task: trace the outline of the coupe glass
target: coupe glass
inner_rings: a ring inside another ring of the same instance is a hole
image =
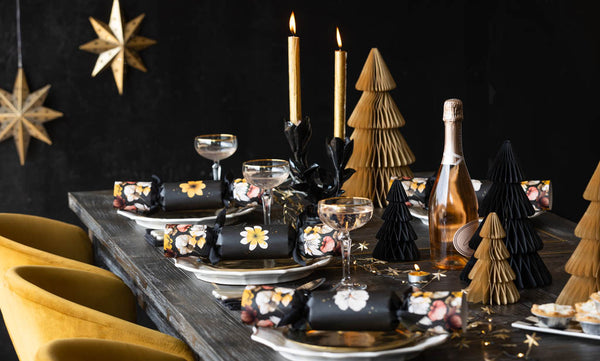
[[[263,191],[262,196],[263,211],[265,224],[270,224],[270,218],[272,199],[271,193],[273,188],[285,182],[289,175],[289,165],[288,161],[277,159],[262,159],[258,160],[244,161],[242,169],[244,177],[249,183],[259,188]]]
[[[370,199],[358,197],[335,197],[324,199],[318,202],[318,210],[319,216],[322,222],[335,230],[339,231],[339,240],[342,244],[343,272],[343,277],[340,283],[336,287],[336,289],[365,289],[366,285],[354,283],[351,278],[351,263],[350,259],[352,242],[350,237],[349,232],[365,225],[371,219],[373,212],[373,205]]]
[[[213,180],[221,180],[221,170],[220,161],[229,157],[237,151],[237,138],[235,135],[227,134],[210,134],[208,135],[201,135],[196,137],[194,145],[197,152],[203,157],[211,160],[214,162],[212,166],[213,176]]]

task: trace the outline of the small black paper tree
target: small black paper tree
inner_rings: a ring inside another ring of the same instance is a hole
[[[419,251],[414,241],[418,238],[410,223],[412,217],[406,205],[408,198],[400,180],[395,180],[386,198],[389,203],[382,216],[384,223],[376,235],[378,242],[373,251],[373,257],[378,259],[392,262],[399,261],[418,260],[420,256]]]
[[[520,184],[524,178],[514,155],[510,141],[505,141],[499,151],[488,176],[493,183],[479,207],[479,215],[485,217],[483,221],[469,242],[469,247],[476,250],[482,239],[479,234],[482,226],[491,212],[497,213],[506,232],[505,244],[511,256],[509,262],[516,275],[515,283],[518,288],[533,288],[546,286],[551,283],[552,278],[550,273],[537,252],[543,248],[543,243],[528,217],[534,214],[534,210]],[[461,280],[469,282],[468,276],[477,260],[472,256],[460,275]]]

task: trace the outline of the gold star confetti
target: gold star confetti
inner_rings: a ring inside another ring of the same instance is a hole
[[[389,267],[384,271],[388,272],[388,275],[393,276],[399,276],[400,274],[400,272],[396,269]]]
[[[494,334],[493,337],[500,339],[505,340],[510,338],[510,335],[504,333],[500,333],[498,334]]]
[[[18,68],[17,76],[15,81],[12,95],[6,91],[0,88],[0,142],[12,136],[14,139],[19,156],[20,164],[24,165],[30,138],[33,137],[51,145],[52,142],[43,125],[44,123],[63,116],[63,113],[42,106],[49,92],[50,84],[34,92],[30,93],[23,68]]]
[[[526,339],[522,342],[526,344],[527,344],[529,348],[533,347],[534,346],[539,346],[539,345],[538,341],[541,340],[541,337],[536,337],[536,333],[534,332],[532,335],[526,334]]]
[[[483,306],[485,307],[481,307],[481,311],[487,314],[488,315],[492,315],[490,314],[496,313],[488,306]]]
[[[438,279],[436,280],[441,281],[441,277],[447,277],[447,275],[445,273],[448,271],[440,271],[432,273],[433,279]]]
[[[119,94],[123,94],[123,87],[125,68],[126,63],[127,64],[146,73],[147,70],[140,57],[138,51],[142,50],[156,43],[156,41],[148,38],[136,35],[138,31],[145,14],[141,14],[124,25],[123,17],[121,12],[119,0],[114,0],[108,25],[103,22],[91,17],[89,19],[98,37],[98,38],[80,46],[79,49],[99,55],[92,73],[93,77],[110,65],[112,70]]]
[[[526,339],[522,342],[528,345],[528,349],[525,354],[525,357],[528,358],[533,346],[539,346],[539,345],[538,341],[541,340],[541,337],[536,337],[535,331],[532,335],[526,334]]]
[[[368,250],[368,243],[366,242],[362,242],[357,245],[357,249],[361,251],[366,250]]]
[[[456,338],[461,337],[461,331],[453,331],[451,335],[451,339],[452,339]]]
[[[462,350],[462,349],[467,348],[469,348],[469,344],[471,341],[464,339],[466,338],[461,338],[461,339],[458,344],[454,347],[457,347]]]

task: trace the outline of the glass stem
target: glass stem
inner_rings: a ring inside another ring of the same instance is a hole
[[[265,189],[262,195],[263,212],[264,218],[264,223],[265,225],[269,225],[271,221],[271,206],[272,202],[271,189]]]
[[[342,253],[343,271],[343,275],[342,279],[340,283],[341,286],[352,287],[353,283],[351,279],[351,239],[348,231],[342,231],[339,239],[342,245]]]
[[[215,161],[212,166],[213,175],[213,179],[216,180],[221,180],[221,167],[219,161]]]

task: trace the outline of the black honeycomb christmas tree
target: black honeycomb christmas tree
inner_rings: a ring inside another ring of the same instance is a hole
[[[485,217],[483,221],[469,242],[469,247],[476,250],[482,239],[479,234],[482,226],[491,212],[497,213],[506,232],[505,244],[510,254],[509,262],[516,275],[515,283],[518,288],[533,288],[546,286],[551,283],[552,278],[550,273],[537,252],[543,248],[542,240],[534,228],[528,217],[534,214],[534,210],[521,186],[521,182],[524,178],[514,155],[510,141],[505,141],[498,153],[488,176],[493,183],[487,194],[480,204],[479,215]],[[468,276],[476,261],[472,256],[460,275],[462,281],[470,282]]]
[[[373,253],[374,258],[391,262],[399,261],[418,260],[420,256],[419,251],[415,243],[417,236],[410,223],[412,217],[406,204],[408,198],[400,181],[395,180],[387,196],[388,205],[384,211],[382,218],[384,222],[376,235],[378,242],[375,247]]]

